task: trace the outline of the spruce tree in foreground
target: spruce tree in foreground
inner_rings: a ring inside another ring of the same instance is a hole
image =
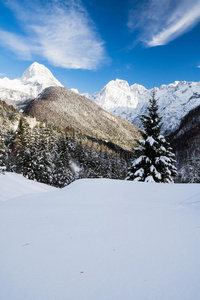
[[[160,182],[164,183],[173,182],[173,177],[177,175],[177,171],[175,165],[175,156],[172,152],[172,149],[169,144],[166,140],[164,136],[160,134],[161,126],[161,118],[158,113],[158,107],[157,102],[155,98],[155,91],[153,91],[152,97],[149,102],[148,113],[150,114],[147,116],[143,115],[141,119],[144,129],[144,133],[142,130],[141,132],[143,139],[138,141],[140,147],[134,148],[134,159],[132,162],[131,166],[128,170],[127,180],[141,181],[146,182]]]

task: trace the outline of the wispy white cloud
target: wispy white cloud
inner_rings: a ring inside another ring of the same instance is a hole
[[[13,1],[7,0],[7,5],[15,14],[20,22],[24,34],[23,36],[1,30],[3,34],[2,39],[0,36],[0,43],[20,56],[29,59],[33,56],[43,57],[53,65],[65,68],[78,69],[95,69],[99,67],[105,58],[105,54],[104,43],[100,38],[94,25],[90,19],[87,12],[84,8],[79,0],[64,1],[56,0],[47,1],[39,0],[32,1],[18,0]]]
[[[7,75],[3,73],[0,73],[0,77],[3,77]]]
[[[175,39],[191,29],[200,21],[200,0],[181,0],[183,1],[175,0],[143,0],[138,7],[130,10],[128,25],[132,31],[137,30],[139,31],[139,36],[138,40],[146,44],[147,46],[152,47],[160,45],[164,45]]]
[[[28,59],[27,60],[31,59],[31,55],[30,46],[24,38],[20,36],[4,30],[0,30],[0,44],[8,48],[12,51],[18,54],[18,56],[24,59]]]

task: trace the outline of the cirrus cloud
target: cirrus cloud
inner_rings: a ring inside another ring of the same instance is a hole
[[[91,70],[99,67],[105,59],[105,53],[104,44],[98,34],[96,29],[87,12],[79,0],[69,1],[61,1],[57,0],[45,1],[33,1],[17,0],[13,1],[7,0],[6,4],[14,13],[21,27],[21,33],[15,33],[0,29],[0,46],[9,49],[20,57],[26,59],[31,59],[36,56],[43,58],[53,65],[65,68],[74,69],[87,69]]]
[[[181,0],[183,1],[175,0],[144,0],[140,2],[139,6],[131,9],[129,15],[128,27],[133,31],[138,30],[139,32],[138,40],[143,42],[146,46],[151,47],[162,45],[164,45],[175,39],[193,28],[200,20],[200,0]]]

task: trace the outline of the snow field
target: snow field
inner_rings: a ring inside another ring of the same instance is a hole
[[[0,238],[1,242],[0,259],[0,299],[5,300],[112,300],[200,300],[200,288],[199,284],[200,268],[200,184],[153,184],[103,179],[79,180],[60,190],[56,189],[50,192],[25,195],[0,203]]]
[[[55,188],[41,183],[28,180],[26,178],[19,174],[6,172],[6,175],[0,174],[0,201],[3,201],[18,197],[25,194],[40,193],[50,191],[52,191],[57,188]]]

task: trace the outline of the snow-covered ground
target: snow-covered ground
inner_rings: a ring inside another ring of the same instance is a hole
[[[23,195],[35,193],[39,193],[56,190],[55,189],[55,188],[50,186],[39,183],[34,181],[28,180],[24,177],[21,175],[15,173],[11,173],[5,172],[6,175],[0,174],[0,201],[3,201],[18,197]]]
[[[27,194],[14,199],[0,202],[0,299],[5,300],[132,300],[200,300],[200,184],[164,184],[140,183],[103,179],[89,179],[77,181],[62,189],[56,189],[45,193]],[[5,175],[3,181],[0,175],[0,189],[6,184],[6,179],[10,184],[10,188],[7,192],[12,194],[10,198],[14,197],[14,191],[17,185],[12,185],[9,175]],[[21,176],[17,184],[21,185]]]

